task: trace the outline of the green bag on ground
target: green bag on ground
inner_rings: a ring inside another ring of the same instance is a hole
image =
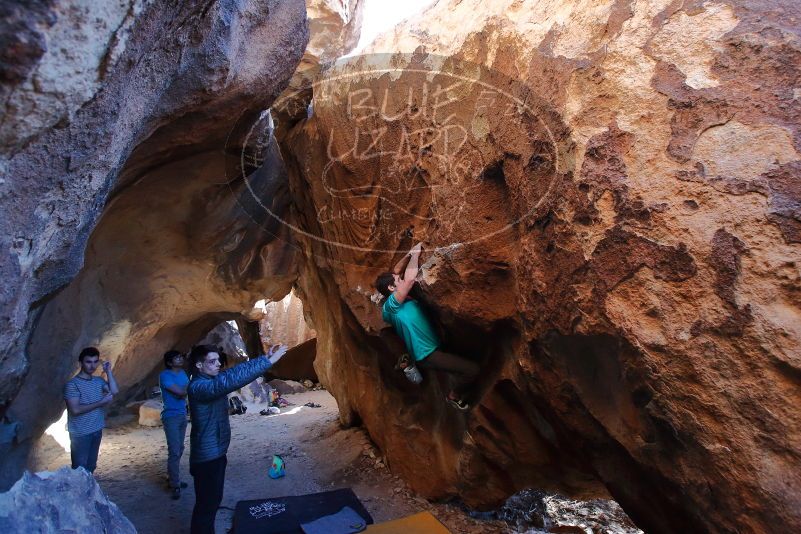
[[[271,467],[269,469],[268,473],[269,477],[273,479],[277,479],[285,476],[285,464],[282,458],[278,455],[274,455],[272,461]]]

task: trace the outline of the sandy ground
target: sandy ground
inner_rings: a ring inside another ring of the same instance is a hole
[[[379,454],[361,429],[344,429],[339,428],[336,402],[327,391],[310,391],[284,397],[295,405],[283,409],[280,415],[260,416],[258,412],[266,407],[262,404],[248,404],[247,414],[231,416],[232,440],[229,450],[224,499],[217,517],[216,530],[218,534],[226,533],[231,525],[233,510],[237,501],[305,494],[350,486],[377,522],[403,517],[424,510],[430,511],[454,533],[490,533],[507,531],[502,522],[474,520],[455,506],[430,503],[414,495],[380,461]],[[162,428],[141,428],[130,416],[111,420],[102,440],[96,475],[102,488],[132,522],[141,534],[169,533],[176,534],[188,533],[194,494],[188,463],[189,428],[187,432],[186,450],[181,463],[181,476],[189,484],[179,501],[170,500],[166,487],[166,444]],[[281,455],[286,463],[286,477],[276,480],[270,479],[267,474],[273,453]],[[49,459],[46,469],[54,469],[70,462],[67,453]],[[321,408],[303,407],[306,402],[321,404]]]

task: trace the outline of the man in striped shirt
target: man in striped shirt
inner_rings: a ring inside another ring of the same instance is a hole
[[[78,359],[81,369],[79,373],[65,384],[64,395],[68,413],[68,429],[70,437],[72,469],[83,467],[92,474],[95,470],[102,433],[104,426],[105,407],[112,402],[113,398],[118,392],[118,387],[112,372],[110,362],[103,362],[102,366],[108,380],[93,376],[99,364],[99,351],[93,347],[87,347],[81,351]]]

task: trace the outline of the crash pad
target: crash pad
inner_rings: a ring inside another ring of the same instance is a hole
[[[411,516],[368,526],[364,532],[371,534],[448,534],[451,532],[429,512],[421,512]]]
[[[233,529],[236,534],[302,534],[301,524],[308,523],[324,516],[335,514],[345,507],[349,507],[365,520],[368,525],[373,523],[373,519],[350,488],[305,495],[280,497],[243,501],[237,503],[234,513]]]

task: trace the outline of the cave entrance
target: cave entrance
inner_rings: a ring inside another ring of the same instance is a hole
[[[186,327],[174,348],[188,354],[193,345],[211,345],[217,348],[225,369],[268,352],[270,345],[285,344],[289,349],[286,355],[262,377],[228,396],[236,395],[243,401],[255,403],[266,402],[272,389],[283,395],[307,390],[320,386],[314,367],[316,352],[316,333],[305,321],[302,300],[291,290],[286,296],[279,300],[272,301],[265,299],[257,301],[248,314],[211,314],[195,321]],[[160,358],[144,380],[130,388],[125,401],[117,405],[110,411],[111,415],[122,415],[129,412],[139,415],[137,411],[142,403],[148,402],[154,406],[160,402],[159,377],[164,367]],[[140,422],[145,422],[148,417],[142,417]],[[257,411],[270,406],[266,404]]]

